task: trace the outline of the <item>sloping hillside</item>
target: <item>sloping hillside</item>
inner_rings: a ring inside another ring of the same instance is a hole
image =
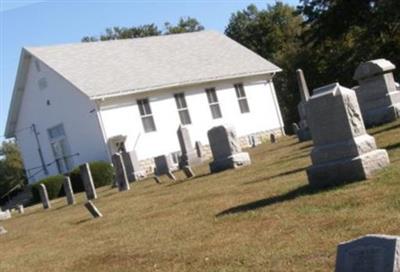
[[[264,144],[249,150],[254,164],[245,168],[209,175],[207,165],[195,169],[198,178],[175,183],[163,178],[163,184],[159,185],[151,179],[133,184],[131,191],[120,193],[108,187],[99,189],[99,199],[94,202],[103,214],[104,218],[92,220],[83,206],[84,196],[79,193],[77,205],[67,207],[64,199],[53,200],[53,208],[45,211],[39,205],[26,209],[25,215],[16,215],[10,220],[0,223],[10,232],[0,237],[0,271],[236,271],[333,271],[336,254],[336,246],[340,242],[370,233],[400,234],[400,121],[370,130],[376,138],[379,146],[388,150],[392,165],[378,174],[374,179],[322,191],[313,191],[308,188],[305,168],[310,165],[309,155],[311,142],[299,143],[292,137],[280,138],[277,144]]]

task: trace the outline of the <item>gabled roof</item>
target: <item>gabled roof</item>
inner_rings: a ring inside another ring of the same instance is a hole
[[[133,93],[157,90],[178,86],[190,85],[212,81],[279,72],[281,69],[243,46],[222,34],[214,31],[202,31],[198,32],[122,40],[118,40],[36,47],[28,47],[23,49],[22,55],[30,55],[40,60],[92,99],[96,99]],[[18,106],[12,110],[13,104],[18,104],[18,98],[14,98],[16,90],[15,88],[5,135],[13,135],[9,122],[12,118],[15,122],[19,110]],[[20,77],[17,73],[17,82]],[[20,73],[23,67],[17,72]]]

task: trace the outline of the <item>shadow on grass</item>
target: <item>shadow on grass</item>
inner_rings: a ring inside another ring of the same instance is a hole
[[[280,164],[296,160],[301,159],[308,157],[309,157],[309,156],[308,152],[307,154],[302,154],[298,156],[290,157],[292,156],[287,156],[280,159],[279,160],[272,163],[266,165],[266,166],[270,166],[278,164]]]
[[[186,178],[178,180],[167,185],[166,185],[167,187],[179,185],[186,182],[191,181],[196,181],[194,180],[209,176],[212,174],[210,173],[205,173],[197,175],[194,177],[190,178]]]
[[[254,180],[252,180],[248,182],[243,183],[242,185],[247,185],[261,182],[270,180],[278,177],[295,174],[296,173],[304,171],[308,168],[306,167],[301,167],[303,168],[299,168],[287,171],[271,176],[261,177]]]
[[[391,126],[375,131],[372,133],[370,134],[375,135],[376,135],[387,131],[395,129],[400,127],[400,124],[396,124],[398,125]]]
[[[385,149],[390,150],[400,148],[400,142],[398,143],[386,146]]]
[[[312,195],[318,193],[322,191],[327,191],[332,190],[339,187],[337,186],[325,188],[313,188],[308,185],[304,185],[284,194],[263,199],[236,206],[225,210],[217,214],[216,217],[219,217],[232,214],[242,213],[272,205],[283,202],[292,200],[298,197],[306,195]]]
[[[93,218],[87,218],[80,220],[74,223],[77,225],[87,222],[93,220]]]

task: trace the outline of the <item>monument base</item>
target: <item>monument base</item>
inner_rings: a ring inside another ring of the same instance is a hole
[[[213,173],[223,171],[228,169],[237,168],[243,166],[249,165],[251,164],[251,160],[249,154],[246,152],[240,152],[242,153],[237,153],[228,157],[224,159],[216,160],[210,163],[209,165],[211,173]]]
[[[374,103],[370,102],[362,107],[361,106],[364,122],[367,127],[370,127],[390,122],[395,120],[400,117],[400,91],[396,91],[390,93],[382,99],[375,100]]]
[[[386,150],[379,149],[364,154],[357,157],[342,160],[338,160],[312,166],[307,169],[307,174],[310,186],[318,188],[337,185],[349,182],[365,180],[371,177],[376,171],[389,165],[390,163]]]
[[[298,138],[300,142],[307,141],[311,140],[312,138],[311,133],[309,129],[304,129],[300,128],[297,132],[297,134],[296,132]]]

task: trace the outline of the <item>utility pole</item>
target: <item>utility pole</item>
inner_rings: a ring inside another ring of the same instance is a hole
[[[43,154],[41,148],[41,147],[38,136],[39,134],[36,129],[36,128],[35,124],[32,124],[32,129],[35,136],[36,141],[37,143],[38,151],[40,159],[42,166],[42,168],[46,176],[48,174],[48,170],[44,161]]]

